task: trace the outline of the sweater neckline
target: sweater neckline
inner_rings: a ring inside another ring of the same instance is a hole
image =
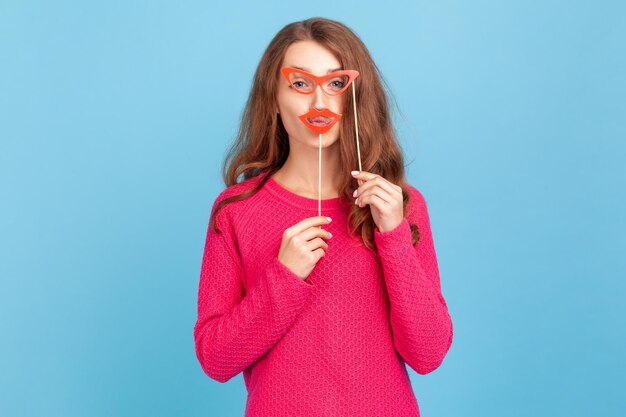
[[[318,209],[318,199],[313,199],[299,195],[285,188],[270,176],[264,185],[272,194],[284,201],[296,207],[317,211]],[[334,198],[321,200],[321,209],[322,213],[327,210],[334,210],[341,207],[342,203],[342,197],[336,197]]]

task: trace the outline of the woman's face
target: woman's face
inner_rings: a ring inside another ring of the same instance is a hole
[[[294,90],[283,76],[279,74],[277,98],[280,116],[291,142],[296,141],[311,147],[319,147],[319,135],[310,130],[298,117],[307,113],[313,108],[320,110],[328,109],[335,113],[342,114],[346,92],[336,96],[331,96],[324,93],[319,86],[310,94],[302,94]],[[342,69],[339,61],[330,51],[315,41],[306,40],[294,43],[288,47],[281,67],[296,67],[312,74],[320,76]],[[322,147],[329,147],[337,141],[341,119],[322,136]]]

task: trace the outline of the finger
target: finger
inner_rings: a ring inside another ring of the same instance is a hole
[[[362,200],[360,200],[361,207],[363,207],[368,204],[373,206],[380,211],[383,212],[388,208],[389,204],[385,200],[381,199],[378,195],[373,194],[367,196]]]
[[[380,175],[372,173],[365,171],[361,171],[357,174],[352,177],[358,180],[368,181],[375,178],[379,177],[384,180],[387,181],[385,178]],[[390,181],[389,184],[391,184]]]
[[[402,188],[392,183],[380,175],[374,174],[367,172],[363,171],[354,178],[360,178],[361,174],[367,175],[367,177],[362,185],[361,183],[357,191],[358,194],[363,194],[364,191],[371,186],[378,185],[392,195],[395,194],[402,195]]]
[[[320,227],[311,227],[304,230],[299,235],[304,241],[309,241],[314,238],[318,237],[326,239],[330,239],[332,236],[330,232]]]
[[[305,246],[306,247],[308,251],[313,251],[319,248],[323,248],[322,249],[327,251],[328,245],[325,241],[320,238],[315,238],[307,243]]]
[[[366,181],[376,176],[377,175],[366,171],[361,171],[357,173],[359,174],[352,174],[353,178],[358,179],[360,179]],[[352,171],[353,173],[358,171]]]
[[[370,187],[357,197],[358,202],[362,202],[364,198],[373,195],[377,196],[387,204],[391,204],[397,196],[392,196],[389,192],[378,185],[374,185]]]
[[[356,190],[356,199],[371,193],[376,193],[383,199],[390,203],[398,199],[402,199],[402,193],[397,191],[384,181],[378,179],[379,177],[369,181],[360,188]]]
[[[320,258],[325,256],[325,253],[323,249],[319,248],[320,249],[317,249],[312,252],[317,258],[318,261]]]
[[[366,181],[368,179],[364,176],[370,173],[367,172],[365,171],[352,171],[352,174],[353,178],[357,179],[357,182],[360,188]],[[359,173],[355,175],[356,172],[358,172]]]
[[[296,235],[307,229],[311,227],[321,227],[322,225],[330,223],[327,217],[323,216],[317,216],[313,217],[309,217],[295,224],[288,229],[292,234]]]

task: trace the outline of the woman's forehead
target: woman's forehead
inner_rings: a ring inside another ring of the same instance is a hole
[[[324,75],[342,69],[341,64],[331,51],[322,45],[314,41],[300,41],[290,45],[287,49],[283,62],[281,66],[286,66],[300,69],[315,75]]]

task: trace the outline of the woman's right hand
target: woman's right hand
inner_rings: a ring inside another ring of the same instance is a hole
[[[284,231],[281,244],[278,255],[278,260],[301,279],[305,280],[321,257],[325,256],[325,250],[329,247],[323,238],[329,239],[333,236],[327,231],[323,230],[320,226],[330,222],[327,217],[321,216],[316,216],[307,218],[295,224]]]

